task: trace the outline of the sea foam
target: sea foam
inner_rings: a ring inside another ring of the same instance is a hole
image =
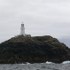
[[[70,64],[70,61],[65,61],[63,62],[61,63],[63,64]]]

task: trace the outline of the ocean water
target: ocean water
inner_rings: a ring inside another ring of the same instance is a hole
[[[29,64],[30,63],[24,64],[0,64],[0,70],[70,70],[70,61],[65,61],[67,62],[64,62],[60,64],[50,63],[52,62],[41,63]]]

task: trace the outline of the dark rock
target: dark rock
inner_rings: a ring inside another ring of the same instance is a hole
[[[14,37],[0,44],[0,63],[24,63],[28,62],[33,63],[40,63],[44,62],[49,61],[57,63],[60,63],[67,60],[70,60],[70,49],[64,44],[59,42],[57,39],[50,36],[38,36],[34,37],[28,36],[18,36]]]

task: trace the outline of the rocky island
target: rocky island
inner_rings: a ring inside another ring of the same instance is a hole
[[[70,49],[64,44],[60,42],[55,38],[54,38],[51,36],[46,36],[48,35],[42,36],[35,36],[33,37],[29,35],[23,36],[24,35],[20,35],[16,36],[6,41],[1,43],[0,46],[0,63],[3,64],[3,63],[7,64],[22,63],[27,63],[25,62],[34,63],[42,63],[48,61],[50,61],[56,63],[60,63],[67,60],[70,60]]]

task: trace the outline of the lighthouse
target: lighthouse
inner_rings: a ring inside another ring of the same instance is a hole
[[[22,21],[21,28],[21,35],[25,36],[25,28],[23,23]]]

